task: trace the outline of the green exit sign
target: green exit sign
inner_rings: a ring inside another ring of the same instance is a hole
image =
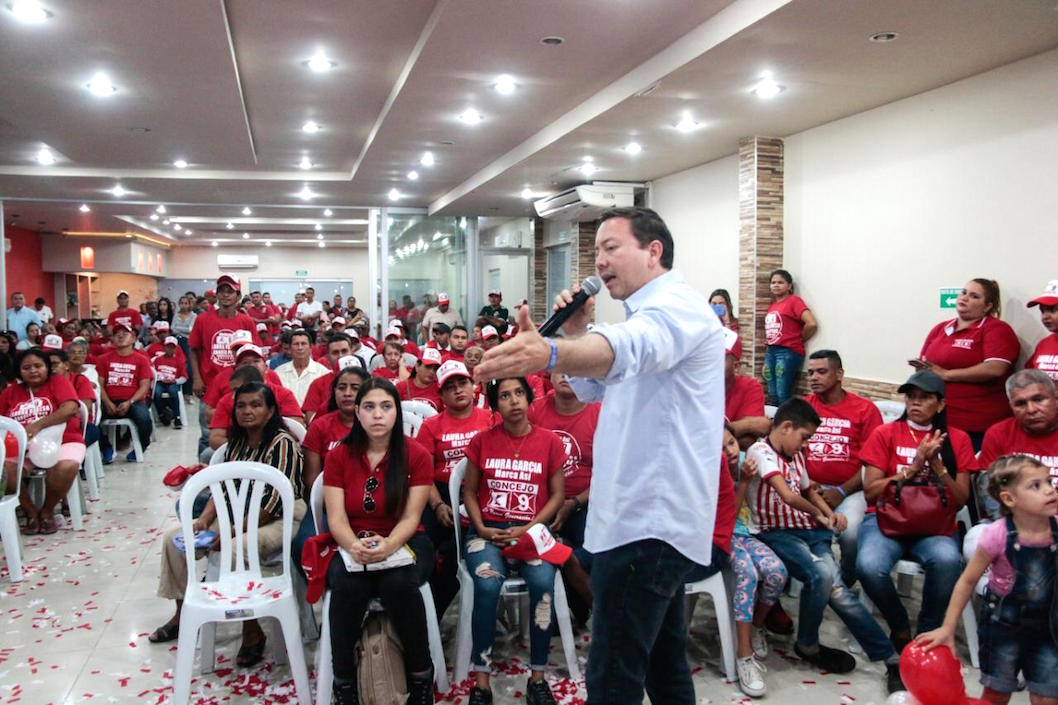
[[[300,269],[295,271],[295,276],[299,278],[303,278],[308,276],[308,270],[302,269]]]
[[[939,289],[939,309],[954,309],[958,297],[961,293],[962,289],[961,287],[948,287]]]

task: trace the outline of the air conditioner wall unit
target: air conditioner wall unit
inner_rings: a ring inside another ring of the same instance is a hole
[[[619,182],[593,182],[595,183],[576,186],[562,192],[534,202],[535,211],[541,218],[559,220],[574,220],[582,222],[595,220],[607,209],[618,207],[629,207],[634,205],[635,188],[644,184]]]
[[[238,255],[222,254],[217,256],[217,267],[222,270],[243,269],[256,269],[259,265],[259,259],[258,255]]]

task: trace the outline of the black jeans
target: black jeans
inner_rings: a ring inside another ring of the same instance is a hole
[[[695,705],[695,696],[686,654],[687,631],[684,619],[685,606],[684,591],[688,576],[698,565],[662,541],[649,538],[594,555],[591,573],[593,595],[592,645],[587,670],[587,705],[641,705],[645,688],[651,702],[657,705]]]
[[[459,590],[459,584],[457,573],[456,550],[454,528],[442,525],[433,510],[426,506],[421,519],[422,523],[435,551],[436,560],[434,572],[430,577],[430,585],[439,622]],[[451,507],[447,484],[435,483],[445,504]]]
[[[329,565],[326,585],[332,590],[329,614],[334,678],[356,682],[354,650],[361,637],[363,621],[370,603],[375,597],[379,599],[404,648],[405,669],[408,674],[430,671],[432,664],[429,650],[426,620],[416,569],[412,565],[378,571],[348,572],[341,557],[336,555]]]

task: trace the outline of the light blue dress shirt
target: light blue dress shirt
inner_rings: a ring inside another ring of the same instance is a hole
[[[627,320],[619,324],[597,326],[590,332],[607,338],[616,359],[604,380],[570,378],[571,385],[581,401],[603,401],[594,441],[593,473],[589,499],[585,549],[597,553],[649,538],[664,541],[698,564],[709,565],[717,501],[724,412],[724,336],[722,326],[703,295],[684,282],[682,275],[674,270],[655,278],[624,301]]]
[[[26,339],[26,328],[31,323],[42,324],[36,312],[28,307],[24,306],[17,311],[12,307],[7,310],[6,314],[8,330],[15,331],[19,341]]]

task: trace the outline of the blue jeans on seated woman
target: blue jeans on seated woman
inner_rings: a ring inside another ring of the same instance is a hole
[[[768,394],[771,404],[776,406],[780,405],[792,397],[802,369],[804,357],[790,349],[782,346],[770,345],[766,347],[763,373],[767,384]]]
[[[512,568],[516,568],[528,589],[530,601],[530,667],[534,670],[546,670],[552,630],[552,608],[556,566],[541,560],[521,561],[503,559],[499,546],[480,538],[472,528],[467,535],[464,547],[464,556],[467,568],[474,582],[474,605],[471,623],[472,635],[472,671],[489,673],[491,666],[491,651],[496,637],[496,615],[503,584]],[[486,527],[503,529],[518,525],[513,523],[485,522]]]
[[[896,539],[884,535],[880,529],[875,514],[871,513],[866,516],[859,530],[856,569],[861,585],[886,620],[892,633],[899,634],[910,631],[909,616],[902,603],[890,572],[899,560],[909,557],[920,563],[925,571],[925,581],[922,593],[922,603],[917,622],[918,634],[941,627],[949,600],[963,568],[963,563],[958,541],[952,536],[938,536]]]

